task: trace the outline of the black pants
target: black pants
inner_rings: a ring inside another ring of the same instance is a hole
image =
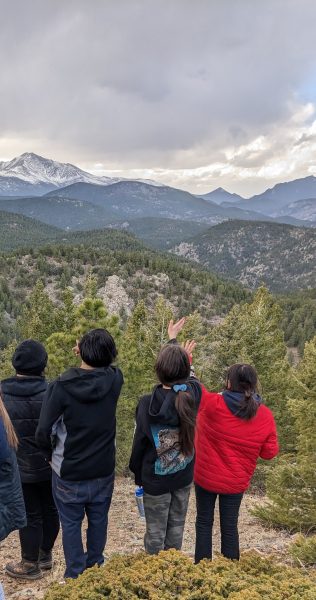
[[[59,516],[53,498],[51,480],[47,481],[32,483],[22,483],[23,493],[27,518],[27,526],[19,531],[22,557],[25,561],[33,562],[38,562],[40,549],[46,553],[51,551],[59,531]]]
[[[195,484],[197,510],[196,525],[196,537],[195,560],[196,564],[204,558],[212,559],[212,532],[216,499],[219,495],[220,529],[221,527],[221,553],[226,557],[230,559],[239,559],[239,554],[238,516],[243,494],[219,494],[207,491]]]

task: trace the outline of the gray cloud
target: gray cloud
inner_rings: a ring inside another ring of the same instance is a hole
[[[1,85],[0,108],[1,154],[10,159],[14,148],[18,151],[30,150],[88,166],[99,163],[112,169],[195,169],[222,160],[224,148],[246,144],[259,135],[269,135],[270,130],[287,121],[300,101],[300,90],[315,67],[314,34],[316,27],[316,6],[314,0],[268,0],[264,2],[249,0],[130,0],[27,0],[0,0],[1,15],[0,61]],[[257,163],[257,158],[249,156],[247,161]]]

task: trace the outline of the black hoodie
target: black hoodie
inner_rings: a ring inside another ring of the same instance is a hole
[[[135,484],[143,486],[145,492],[151,495],[159,495],[180,489],[192,483],[193,479],[194,455],[186,458],[179,449],[179,417],[175,407],[176,393],[171,389],[164,389],[162,385],[157,385],[151,395],[144,396],[140,399],[136,413],[136,426],[132,452],[129,465],[130,469],[135,475]],[[195,400],[197,410],[201,399],[201,388],[196,378],[190,378],[187,383],[189,389]]]
[[[123,377],[119,368],[111,367],[86,370],[79,368],[71,368],[50,384],[44,401],[36,436],[37,443],[46,456],[52,463],[53,470],[62,478],[72,481],[80,481],[105,477],[114,472],[115,464],[116,406],[123,383]]]

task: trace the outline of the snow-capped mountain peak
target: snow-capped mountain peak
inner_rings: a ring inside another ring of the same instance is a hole
[[[107,177],[99,177],[91,174],[69,163],[63,163],[42,157],[31,152],[27,152],[9,161],[0,162],[0,176],[7,177],[13,177],[32,184],[46,183],[58,187],[78,182],[97,183],[104,185],[114,183],[118,179]]]
[[[97,175],[87,172],[70,163],[63,163],[45,158],[32,152],[26,152],[9,161],[0,161],[0,196],[5,195],[11,196],[41,195],[50,191],[77,183],[85,183],[101,185],[108,185],[123,181],[129,181],[129,179],[118,177],[112,177]],[[142,182],[152,186],[164,187],[163,184],[150,180],[132,180]]]

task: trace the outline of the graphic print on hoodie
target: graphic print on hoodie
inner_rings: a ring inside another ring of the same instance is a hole
[[[60,477],[70,481],[80,481],[105,477],[114,472],[115,464],[116,406],[123,383],[123,377],[121,372],[117,367],[111,367],[88,370],[73,368],[67,371],[50,384],[44,401],[36,437],[38,445],[52,464],[53,469]]]
[[[192,483],[193,473],[194,455],[185,457],[179,449],[179,416],[175,407],[176,393],[171,389],[167,389],[158,384],[150,395],[143,396],[140,400],[136,412],[136,426],[131,457],[129,466],[131,471],[135,474],[135,484],[143,486],[145,492],[152,495],[159,495],[182,488]],[[187,382],[188,387],[195,401],[197,411],[201,398],[201,386],[196,378],[190,378]]]
[[[179,437],[180,431],[179,427],[167,427],[163,425],[151,425],[151,430],[157,453],[157,458],[155,462],[155,474],[160,475],[165,475],[175,473],[183,469],[192,461],[194,456],[193,454],[189,457],[185,457],[181,451],[179,441]]]

